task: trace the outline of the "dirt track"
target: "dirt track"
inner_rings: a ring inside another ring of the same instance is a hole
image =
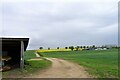
[[[56,58],[46,58],[51,61],[52,61],[52,66],[49,68],[45,70],[39,72],[34,75],[28,76],[31,78],[90,78],[91,76],[86,72],[84,68],[79,65],[75,64],[76,63],[68,62],[68,61]]]

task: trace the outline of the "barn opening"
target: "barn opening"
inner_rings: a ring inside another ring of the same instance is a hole
[[[26,51],[28,45],[29,39],[30,38],[2,38],[0,39],[2,47],[2,51],[0,51],[1,53],[1,57],[2,55],[1,59],[2,63],[1,64],[2,66],[1,71],[4,71],[9,70],[15,68],[24,68],[24,51]]]

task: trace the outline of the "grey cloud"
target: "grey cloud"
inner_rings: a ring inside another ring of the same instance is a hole
[[[51,47],[55,47],[60,46],[62,47],[72,45],[90,45],[94,44],[98,45],[103,44],[113,44],[117,43],[117,12],[116,7],[117,9],[117,4],[111,2],[110,4],[106,3],[90,3],[84,2],[64,3],[43,2],[41,3],[37,2],[31,3],[32,2],[25,3],[27,2],[24,2],[20,3],[4,3],[3,8],[3,25],[4,23],[3,31],[4,35],[15,36],[28,36],[30,37],[30,41],[29,48],[31,49],[35,49],[40,47],[38,46]]]

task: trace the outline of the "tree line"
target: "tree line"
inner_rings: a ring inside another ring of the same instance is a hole
[[[65,47],[65,49],[71,49],[73,52],[74,48],[77,52],[80,48],[82,49],[95,48],[97,46],[94,45],[92,46],[75,46],[77,47],[73,46]],[[42,48],[44,47],[39,47],[40,50],[44,49]],[[52,48],[48,47],[48,51],[49,50]],[[60,47],[55,48],[58,49],[60,49]]]

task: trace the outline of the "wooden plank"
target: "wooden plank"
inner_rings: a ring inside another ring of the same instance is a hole
[[[21,41],[21,57],[20,68],[23,69],[24,67],[24,43],[25,42]]]

